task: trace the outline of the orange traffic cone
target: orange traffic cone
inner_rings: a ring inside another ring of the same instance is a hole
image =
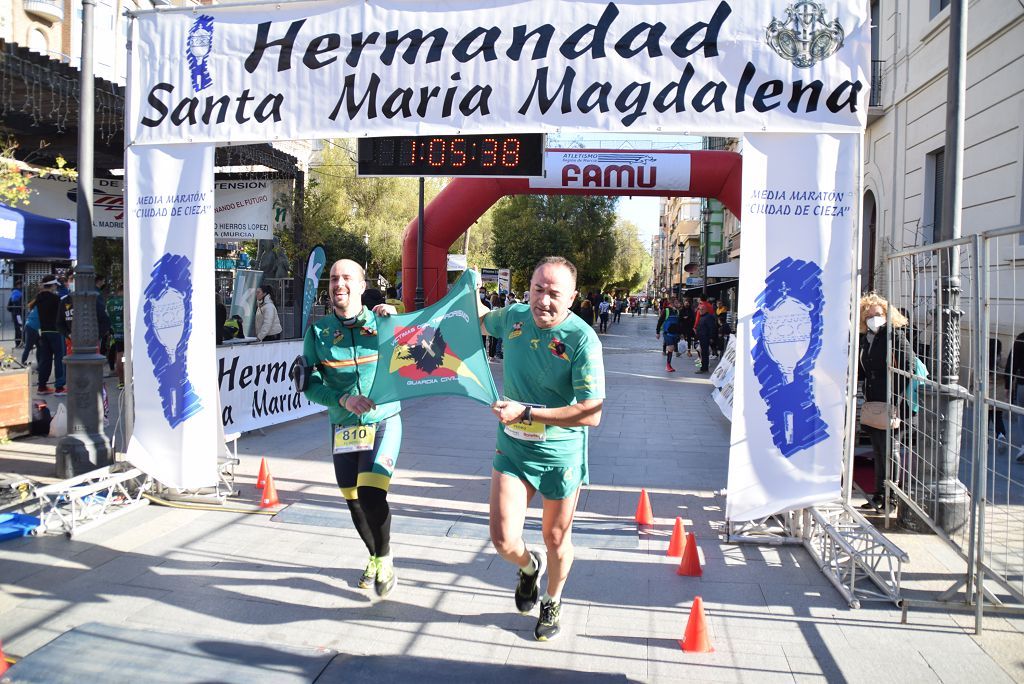
[[[259,489],[263,489],[265,486],[270,473],[266,458],[262,458],[258,476],[256,486]]]
[[[685,630],[684,638],[678,641],[680,648],[685,652],[709,653],[714,651],[708,636],[703,608],[702,597],[696,596],[693,602]]]
[[[7,661],[2,649],[2,642],[0,642],[0,675],[4,674],[9,668],[9,664]]]
[[[677,517],[675,521],[674,527],[666,555],[670,557],[681,557],[683,553],[684,541],[686,533],[681,517]]]
[[[699,555],[694,533],[691,532],[686,534],[686,543],[677,572],[678,575],[696,577],[702,576],[702,569],[700,563]]]
[[[266,482],[260,504],[260,508],[267,508],[274,507],[280,504],[276,489],[272,475],[267,474]]]
[[[642,488],[635,515],[636,522],[641,525],[653,525],[654,519],[651,504],[646,490]]]

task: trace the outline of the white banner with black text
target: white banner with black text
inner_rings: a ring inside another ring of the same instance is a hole
[[[743,257],[740,262],[736,354],[726,516],[731,521],[748,521],[833,500],[840,496],[848,383],[854,381],[850,361],[851,298],[856,262],[860,141],[858,135],[800,135],[750,134],[743,141]]]
[[[299,339],[288,341],[224,346],[217,349],[219,385],[223,426],[226,433],[251,431],[325,411],[325,407],[308,401],[302,394],[296,392],[288,373],[292,361],[302,353],[303,341]]]
[[[730,2],[723,0],[662,1],[524,0],[336,0],[332,1],[203,6],[200,10],[135,13],[127,136],[130,144],[218,141],[233,142],[340,137],[554,131],[561,128],[660,133],[770,131],[859,131],[865,127],[870,80],[870,26],[867,0]]]

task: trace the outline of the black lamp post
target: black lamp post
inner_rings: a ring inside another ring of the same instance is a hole
[[[712,212],[710,207],[709,200],[705,199],[702,211],[702,245],[703,249],[702,262],[702,293],[706,298],[708,285],[708,277],[707,272],[709,259],[710,239],[710,220]]]
[[[97,293],[95,287],[92,244],[94,147],[93,12],[96,0],[83,0],[78,133],[77,251],[76,286],[73,297],[74,311],[72,326],[72,352],[66,362],[68,396],[67,401],[69,433],[58,442],[56,453],[57,477],[68,478],[111,464],[110,444],[102,428],[102,394],[104,357],[98,353]]]

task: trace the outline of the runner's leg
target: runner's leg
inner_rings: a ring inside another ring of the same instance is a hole
[[[358,454],[333,454],[336,481],[349,509],[352,518],[353,524],[368,550],[371,556],[376,556],[373,536],[364,511],[359,500],[356,486],[358,467]]]
[[[547,551],[548,568],[547,583],[547,593],[549,597],[559,600],[574,559],[574,550],[571,537],[573,520],[578,500],[579,492],[578,488],[572,495],[564,499],[553,500],[543,499],[542,531]]]
[[[490,532],[492,544],[502,558],[520,568],[527,567],[531,560],[522,536],[528,504],[535,491],[529,484],[512,476],[492,470],[492,477],[490,495]]]

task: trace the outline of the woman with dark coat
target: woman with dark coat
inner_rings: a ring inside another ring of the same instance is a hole
[[[874,293],[869,293],[860,299],[860,348],[858,380],[862,382],[865,402],[887,402],[892,391],[892,407],[901,425],[910,417],[911,412],[907,397],[909,376],[894,375],[894,387],[890,388],[888,382],[887,337],[891,337],[893,367],[904,371],[909,374],[913,372],[915,356],[904,332],[909,320],[882,297]],[[886,465],[886,430],[864,425],[863,429],[870,438],[874,454],[874,476],[875,490],[869,502],[861,507],[867,509],[880,509],[884,504]],[[887,323],[887,316],[891,316],[893,329],[890,334]],[[893,465],[893,480],[897,477],[896,464]]]

